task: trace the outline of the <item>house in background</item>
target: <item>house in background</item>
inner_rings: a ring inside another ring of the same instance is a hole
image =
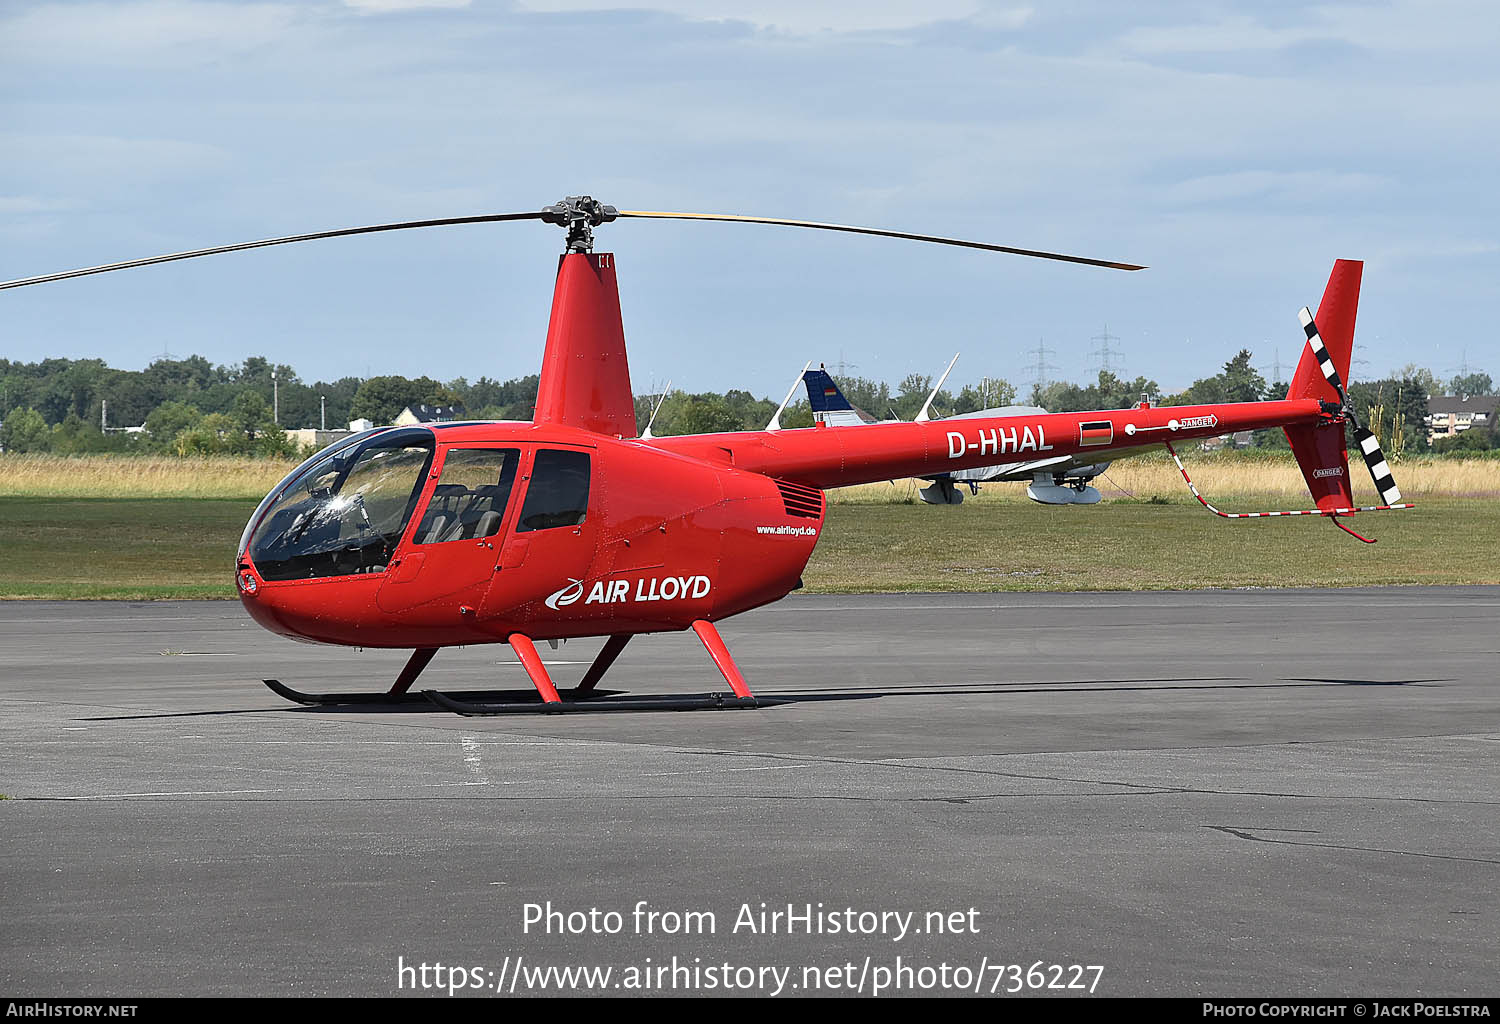
[[[1494,422],[1500,402],[1500,396],[1430,396],[1428,400],[1428,415],[1423,419],[1427,426],[1429,443],[1458,434],[1476,427],[1484,429]]]
[[[466,415],[466,411],[462,405],[444,406],[435,406],[423,404],[416,404],[405,408],[394,420],[395,426],[407,426],[421,423],[448,422],[460,419]]]

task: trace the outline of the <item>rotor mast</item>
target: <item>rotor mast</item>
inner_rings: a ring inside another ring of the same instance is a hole
[[[541,208],[540,218],[543,222],[564,227],[567,233],[565,252],[569,254],[587,253],[592,251],[594,242],[593,228],[617,219],[619,212],[615,207],[604,204],[588,196],[568,196],[557,203]]]

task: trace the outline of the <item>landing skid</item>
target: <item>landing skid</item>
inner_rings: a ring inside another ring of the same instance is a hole
[[[518,632],[507,638],[537,691],[527,699],[500,701],[475,699],[496,697],[496,691],[470,691],[455,694],[429,689],[414,694],[408,689],[436,653],[436,648],[417,649],[390,690],[378,692],[310,693],[294,689],[274,679],[262,680],[277,695],[303,706],[428,705],[469,717],[544,713],[730,710],[753,709],[760,707],[713,625],[701,619],[691,625],[733,692],[625,697],[594,688],[629,640],[629,634],[612,635],[579,685],[563,697],[552,682],[531,640]]]
[[[392,693],[384,691],[324,693],[310,693],[292,688],[275,679],[263,679],[263,683],[276,694],[291,702],[307,706],[382,705],[428,706],[431,702],[423,693]],[[493,691],[474,691],[461,694],[461,696],[478,698],[493,695]]]
[[[492,703],[473,703],[461,700],[457,696],[429,690],[421,694],[438,707],[467,717],[592,712],[691,711],[754,709],[760,707],[755,697],[741,698],[730,694],[716,693],[627,697],[620,699],[601,698],[563,699],[555,701]]]

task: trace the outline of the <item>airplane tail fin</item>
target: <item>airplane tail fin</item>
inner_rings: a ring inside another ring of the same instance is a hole
[[[832,426],[851,425],[876,422],[874,418],[851,404],[825,369],[821,367],[805,370],[802,376],[815,421]]]

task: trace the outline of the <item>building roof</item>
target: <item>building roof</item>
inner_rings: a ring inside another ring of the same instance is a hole
[[[1442,415],[1468,413],[1480,413],[1493,416],[1500,405],[1500,396],[1489,396],[1469,396],[1461,398],[1456,396],[1430,396],[1428,400],[1428,411],[1430,415]]]
[[[460,405],[444,406],[436,406],[424,404],[416,404],[407,407],[403,412],[403,417],[408,415],[414,418],[414,422],[423,423],[450,421],[462,418],[466,414],[464,408]]]

